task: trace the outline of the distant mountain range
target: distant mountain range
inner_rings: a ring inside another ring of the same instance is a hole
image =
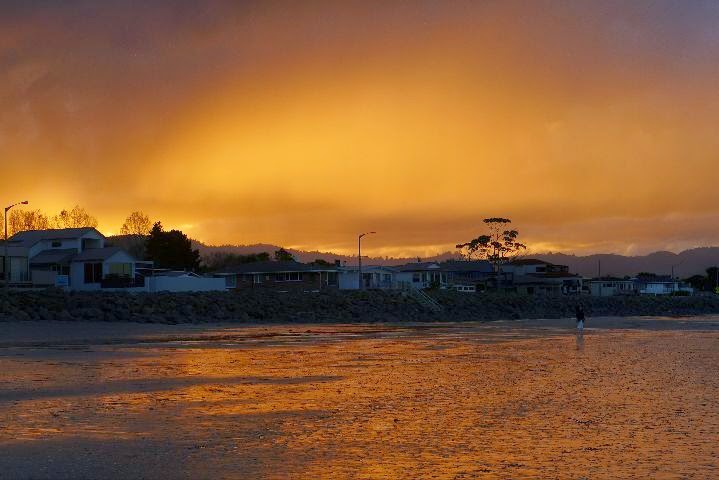
[[[571,272],[591,277],[599,275],[631,276],[641,272],[648,272],[660,274],[671,274],[673,265],[675,275],[684,278],[697,274],[704,274],[708,267],[719,265],[719,247],[703,247],[686,250],[677,254],[672,252],[662,251],[640,256],[626,256],[614,254],[599,254],[580,256],[558,253],[533,254],[528,257],[568,266]],[[225,252],[244,255],[252,253],[267,252],[271,254],[282,247],[277,245],[262,243],[247,245],[208,245],[193,240],[193,246],[199,250],[202,256]],[[357,263],[357,256],[335,254],[330,252],[310,251],[287,249],[299,262],[309,262],[320,259],[332,262],[336,260],[348,265]],[[363,259],[363,263],[370,265],[397,265],[419,261],[416,257],[409,258],[369,257]],[[431,257],[422,257],[420,261],[441,261],[461,258],[456,252],[447,252]],[[123,246],[126,240],[119,236],[113,238],[115,244]]]
[[[671,274],[673,266],[675,276],[683,278],[696,274],[705,274],[705,270],[709,267],[719,265],[719,247],[703,247],[686,250],[677,254],[672,252],[661,251],[642,256],[626,256],[611,254],[599,254],[584,256],[579,256],[556,253],[533,255],[534,258],[538,258],[553,263],[567,265],[571,272],[587,276],[597,276],[600,271],[602,276],[609,275],[617,276],[634,275],[640,272],[648,272],[660,274]]]

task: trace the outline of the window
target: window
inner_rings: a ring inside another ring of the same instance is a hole
[[[253,276],[253,280],[255,284],[259,284],[262,283],[262,275],[261,275],[258,274]]]
[[[110,263],[109,265],[108,274],[113,276],[122,277],[130,277],[132,274],[132,263]]]
[[[418,273],[413,273],[413,282],[415,283],[419,283],[420,281],[420,274]]]
[[[69,266],[65,265],[52,265],[50,270],[55,272],[59,275],[69,275]]]
[[[58,248],[62,246],[62,242],[59,240],[53,240],[51,244],[51,247],[54,248]]]
[[[275,282],[296,281],[302,281],[302,272],[282,272],[284,273],[279,273],[275,275]]]
[[[102,263],[84,263],[84,283],[88,284],[93,283],[99,283],[102,279]]]
[[[337,285],[338,274],[335,272],[328,272],[327,275],[327,284],[330,285]]]
[[[237,276],[235,275],[227,275],[225,278],[225,284],[226,288],[236,288],[237,286]]]

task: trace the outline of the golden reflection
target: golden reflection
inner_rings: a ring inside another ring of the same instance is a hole
[[[714,462],[719,423],[715,399],[719,389],[719,380],[714,373],[719,337],[715,332],[654,332],[592,333],[591,349],[582,347],[578,336],[480,329],[437,328],[428,332],[367,327],[316,327],[288,332],[285,327],[272,327],[271,332],[285,332],[279,337],[259,337],[256,330],[235,330],[235,339],[141,346],[96,347],[85,359],[75,356],[67,361],[16,358],[0,357],[6,387],[0,396],[0,446],[22,450],[22,442],[66,444],[85,441],[116,446],[117,451],[146,466],[155,461],[143,449],[148,442],[171,458],[182,458],[181,468],[191,476],[246,471],[264,478],[430,478],[527,478],[652,476],[657,469],[674,476],[700,475]],[[583,355],[579,360],[571,347],[574,343]],[[122,354],[121,369],[113,356]]]

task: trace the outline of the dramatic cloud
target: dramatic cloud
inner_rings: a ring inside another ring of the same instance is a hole
[[[203,240],[218,243],[274,242],[296,247],[352,251],[356,232],[372,229],[381,233],[366,243],[369,253],[424,255],[447,249],[476,235],[485,216],[510,216],[535,248],[583,252],[610,251],[635,253],[717,243],[719,210],[719,92],[719,5],[714,1],[590,2],[147,2],[5,2],[0,20],[0,143],[4,201],[27,197],[35,207],[51,210],[80,202],[99,218],[104,231],[116,231],[129,211],[140,209]]]

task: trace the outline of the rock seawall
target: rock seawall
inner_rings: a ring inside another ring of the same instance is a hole
[[[239,322],[244,323],[322,323],[428,321],[466,321],[535,318],[553,318],[572,317],[576,304],[581,303],[589,316],[666,316],[719,314],[719,296],[673,297],[536,297],[514,295],[484,294],[465,294],[448,291],[429,292],[444,307],[441,313],[431,312],[417,303],[413,298],[402,292],[364,291],[340,291],[317,293],[282,293],[262,290],[230,292],[141,294],[111,293],[67,293],[57,290],[13,292],[6,296],[0,294],[0,321],[44,320],[167,323]]]

